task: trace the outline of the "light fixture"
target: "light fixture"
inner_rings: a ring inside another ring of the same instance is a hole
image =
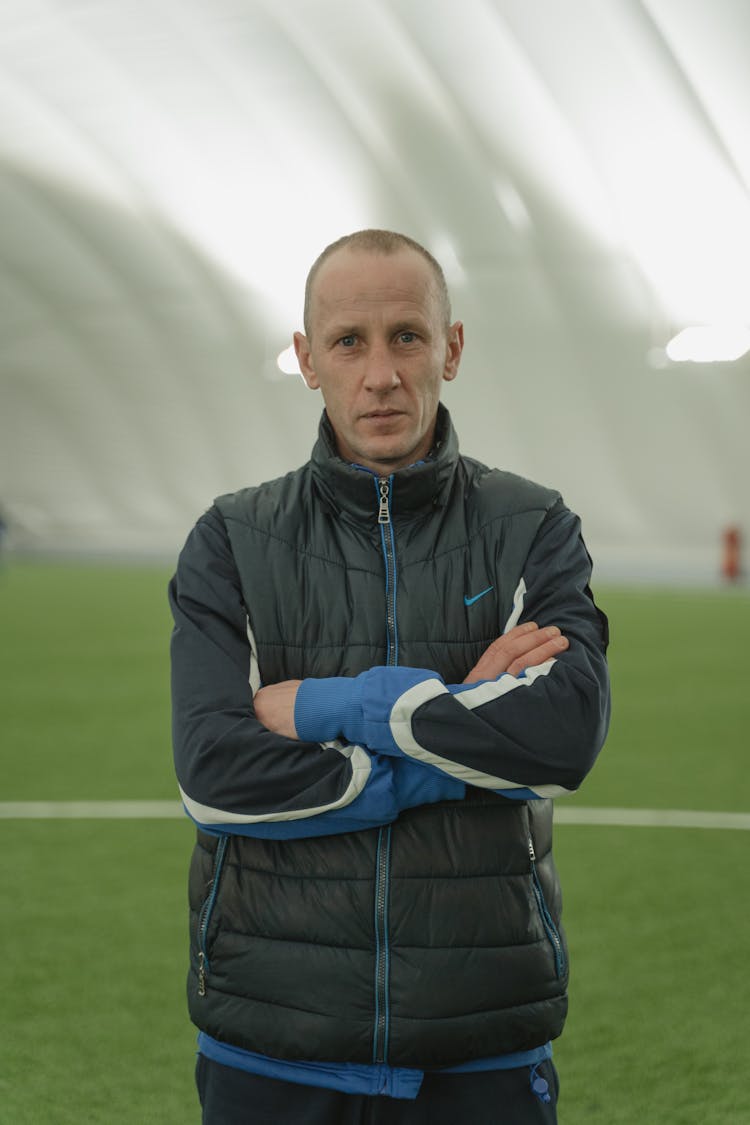
[[[750,350],[750,328],[746,325],[729,324],[725,325],[717,324],[687,327],[670,340],[665,349],[667,357],[674,362],[694,362],[698,363],[731,362],[740,358]]]
[[[301,372],[298,363],[295,351],[294,346],[290,345],[279,354],[277,358],[277,365],[280,371],[286,375],[297,375],[301,376]]]

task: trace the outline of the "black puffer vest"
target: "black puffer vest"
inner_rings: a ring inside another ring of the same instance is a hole
[[[432,1068],[527,1049],[560,1035],[566,1012],[567,951],[560,923],[560,893],[551,853],[552,803],[506,800],[489,792],[469,789],[465,800],[428,805],[405,812],[391,826],[340,835],[281,841],[199,834],[191,869],[192,968],[188,984],[191,1017],[216,1039],[277,1058]],[[395,533],[395,557],[388,557],[378,522],[380,488],[376,478],[337,459],[325,418],[310,463],[282,479],[217,500],[230,535],[264,683],[309,676],[351,675],[387,662],[434,669],[449,682],[459,682],[506,623],[529,547],[558,494],[460,457],[447,413],[441,409],[435,459],[397,473],[389,482],[390,513]],[[462,592],[482,589],[490,572],[497,590],[467,614]],[[207,951],[211,973],[198,973]],[[394,588],[397,575],[396,607],[385,592]]]

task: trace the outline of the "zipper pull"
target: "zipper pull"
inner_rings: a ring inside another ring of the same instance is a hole
[[[534,846],[531,836],[529,836],[528,841],[528,846],[529,856],[532,863],[536,863],[536,858]]]
[[[202,997],[206,996],[206,985],[205,962],[205,954],[201,951],[198,955],[198,961],[199,965],[198,972],[198,995]]]
[[[379,504],[378,521],[379,524],[390,524],[389,501],[389,482],[388,478],[379,478],[380,500]]]

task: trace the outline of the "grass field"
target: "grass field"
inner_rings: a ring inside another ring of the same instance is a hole
[[[3,909],[0,968],[0,1122],[4,1125],[72,1125],[76,1123],[180,1125],[200,1120],[192,1083],[194,1032],[185,1015],[186,869],[193,832],[180,820],[0,820],[0,881]],[[742,831],[558,825],[556,849],[565,892],[565,914],[573,965],[570,1019],[555,1053],[562,1080],[561,1125],[747,1125],[748,938],[748,833]],[[0,571],[1,801],[175,798],[169,745],[166,572],[152,569],[25,564]],[[615,711],[611,736],[591,779],[569,804],[750,812],[747,759],[750,706],[742,638],[750,633],[750,595],[741,591],[690,592],[598,591],[611,620]]]

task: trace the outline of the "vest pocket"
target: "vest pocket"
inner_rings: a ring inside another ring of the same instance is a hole
[[[229,841],[229,837],[225,835],[219,839],[214,859],[213,876],[210,883],[207,896],[203,903],[199,914],[197,938],[198,950],[198,995],[202,997],[206,995],[206,978],[210,971],[208,940],[208,933],[211,920],[218,894],[220,880]]]
[[[559,980],[564,974],[566,969],[566,957],[562,938],[546,903],[542,886],[536,866],[536,856],[533,841],[529,834],[528,841],[528,847],[531,864],[532,887],[539,915],[546,935],[552,947],[554,956],[556,976]]]

